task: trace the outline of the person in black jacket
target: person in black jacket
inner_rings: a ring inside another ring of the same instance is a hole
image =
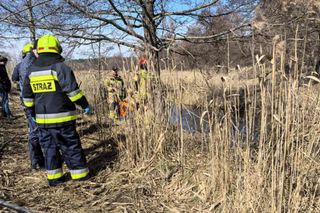
[[[87,100],[83,93],[79,88],[72,70],[64,63],[64,59],[61,55],[62,50],[59,40],[55,37],[51,35],[44,35],[37,41],[37,51],[39,56],[30,68],[24,82],[22,96],[24,105],[29,108],[33,118],[39,127],[39,135],[40,143],[45,155],[45,165],[47,172],[47,178],[50,186],[55,186],[66,181],[62,169],[63,160],[66,163],[73,180],[85,180],[89,178],[89,171],[84,153],[80,142],[80,138],[76,130],[76,122],[77,114],[75,104],[80,105],[86,114],[93,112]]]
[[[2,56],[0,56],[0,96],[2,99],[2,115],[7,118],[10,119],[14,118],[10,110],[9,105],[9,100],[8,93],[10,92],[11,88],[11,82],[8,76],[6,68],[6,64],[8,60],[6,57]]]

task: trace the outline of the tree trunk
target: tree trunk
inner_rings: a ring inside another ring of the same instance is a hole
[[[160,67],[159,48],[159,44],[157,38],[156,31],[157,33],[156,27],[157,29],[156,24],[154,20],[155,15],[154,13],[155,1],[153,0],[142,0],[144,1],[140,1],[143,9],[143,25],[144,31],[145,45],[145,49],[146,53],[150,56],[150,60],[152,63],[156,72],[160,75]]]
[[[28,26],[30,33],[30,39],[33,43],[36,39],[36,28],[34,19],[33,14],[33,4],[32,0],[27,0],[28,14],[29,21]]]

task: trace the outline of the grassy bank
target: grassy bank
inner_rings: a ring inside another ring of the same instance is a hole
[[[82,87],[97,111],[92,121],[102,126],[99,132],[100,139],[113,138],[118,145],[120,157],[115,171],[124,171],[129,177],[130,186],[138,184],[137,190],[142,190],[143,199],[149,199],[147,208],[135,203],[141,208],[179,212],[202,211],[233,212],[237,211],[246,212],[319,212],[319,177],[320,173],[319,160],[319,141],[320,123],[318,119],[320,113],[318,89],[319,85],[302,85],[299,78],[282,78],[281,70],[274,69],[268,77],[263,66],[258,66],[252,75],[253,69],[237,71],[226,74],[206,74],[195,71],[185,72],[165,71],[160,78],[165,85],[156,87],[151,94],[147,103],[132,113],[128,120],[110,128],[104,128],[103,123],[110,123],[105,113],[106,106],[99,89],[96,72],[92,71],[88,73],[79,72],[77,77],[82,83]],[[207,117],[210,128],[210,132],[190,134],[177,125],[173,125],[168,122],[168,111],[172,103],[179,106],[188,105],[197,105]],[[128,81],[132,78],[131,74],[123,73],[124,78]],[[106,185],[111,182],[106,178]]]

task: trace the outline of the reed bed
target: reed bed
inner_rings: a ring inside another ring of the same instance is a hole
[[[77,72],[78,79],[83,82],[81,86],[95,107],[95,115],[91,122],[97,122],[101,127],[99,138],[116,138],[120,156],[117,169],[130,173],[135,183],[139,183],[144,195],[149,198],[150,208],[141,206],[144,202],[136,204],[142,208],[175,212],[193,212],[197,211],[210,212],[319,212],[320,187],[319,142],[320,123],[318,118],[320,114],[318,84],[302,83],[300,78],[284,76],[281,67],[274,66],[271,70],[258,63],[253,70],[248,68],[226,74],[209,75],[196,71],[185,72],[170,70],[163,72],[159,80],[155,75],[148,100],[136,110],[132,111],[128,120],[120,122],[114,125],[108,120],[105,110],[107,108],[103,93],[103,81],[106,71],[97,79],[97,71]],[[205,120],[209,123],[209,131],[200,131],[192,133],[184,130],[182,126],[170,123],[168,117],[172,106],[180,108],[193,106],[201,109],[200,124]],[[122,73],[128,88],[132,87],[132,73],[125,70]],[[103,123],[111,123],[108,128],[103,128]],[[120,141],[119,135],[123,136]]]

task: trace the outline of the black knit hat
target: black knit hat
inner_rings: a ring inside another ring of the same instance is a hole
[[[119,67],[117,65],[113,65],[112,68],[112,69],[114,72],[118,72],[119,71]]]

